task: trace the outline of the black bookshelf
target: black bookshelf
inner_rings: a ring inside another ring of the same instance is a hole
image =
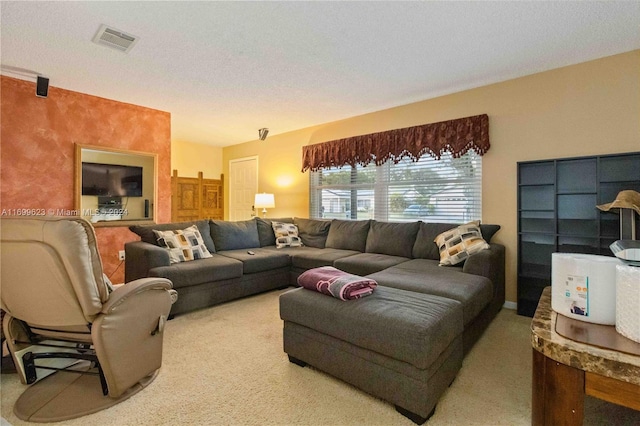
[[[612,255],[608,245],[619,239],[619,215],[613,212],[602,212],[595,206],[613,201],[620,191],[630,189],[640,192],[640,152],[631,153],[522,162],[518,163],[518,287],[517,292],[518,314],[532,317],[544,287],[551,285],[551,254],[555,252]],[[640,230],[640,219],[636,228]]]

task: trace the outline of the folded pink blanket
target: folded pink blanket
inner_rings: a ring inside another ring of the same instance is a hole
[[[309,270],[303,273],[299,276],[297,281],[299,285],[307,289],[312,290],[344,300],[348,300],[360,298],[371,294],[377,285],[376,281],[359,276],[350,274],[330,266],[326,266]]]

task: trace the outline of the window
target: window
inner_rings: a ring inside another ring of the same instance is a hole
[[[380,166],[374,165],[324,169],[310,174],[310,218],[343,219],[375,219],[385,221],[404,221],[427,220],[431,222],[462,223],[481,219],[481,157],[473,151],[469,151],[459,158],[453,158],[451,154],[445,152],[439,161],[427,155],[414,162],[407,158],[396,164],[390,161]]]

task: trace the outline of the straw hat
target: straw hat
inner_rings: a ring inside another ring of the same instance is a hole
[[[616,198],[613,202],[595,206],[599,209],[604,211],[608,211],[615,208],[626,208],[635,210],[640,215],[640,193],[632,190],[624,190],[619,192]]]

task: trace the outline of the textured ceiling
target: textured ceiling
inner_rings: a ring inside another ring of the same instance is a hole
[[[50,77],[50,85],[166,111],[172,114],[172,139],[224,146],[257,139],[260,127],[269,127],[272,135],[324,123],[640,48],[640,2],[217,2],[0,2],[2,74],[29,79],[10,70],[17,67]],[[140,37],[138,42],[128,54],[94,44],[92,38],[102,23]]]

